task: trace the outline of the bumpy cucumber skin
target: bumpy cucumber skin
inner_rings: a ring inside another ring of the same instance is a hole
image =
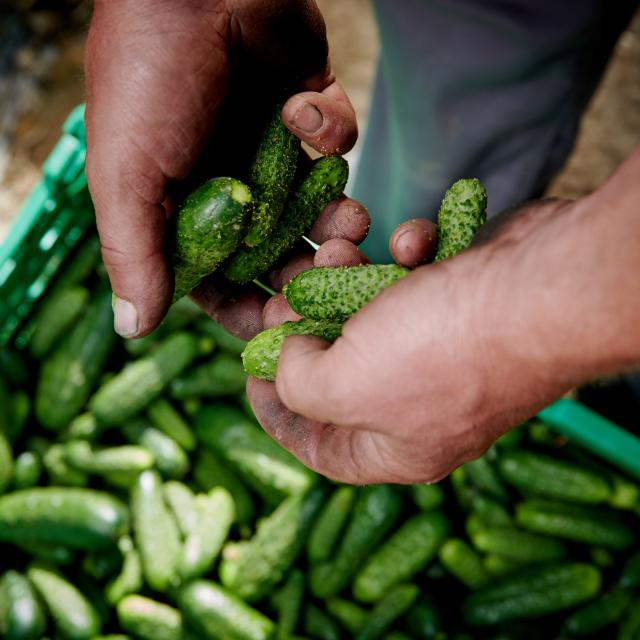
[[[412,584],[397,585],[387,592],[370,613],[363,627],[355,637],[355,640],[377,640],[382,637],[395,621],[403,617],[415,602],[420,593],[418,587]]]
[[[167,590],[177,577],[177,568],[181,547],[180,538],[176,522],[165,504],[160,476],[155,471],[146,471],[140,475],[132,490],[131,499],[131,509],[136,545],[140,553],[145,580],[152,589],[162,592]]]
[[[232,281],[245,284],[258,277],[272,266],[282,254],[292,248],[302,235],[308,232],[323,209],[342,194],[348,178],[348,162],[339,156],[317,158],[306,176],[290,195],[286,203],[277,228],[271,236],[256,247],[238,249],[226,264],[223,271],[225,276]]]
[[[479,626],[496,624],[510,620],[524,618],[536,618],[572,607],[591,598],[598,593],[601,583],[601,574],[594,566],[580,563],[565,563],[531,569],[494,585],[488,586],[475,592],[466,598],[463,607],[465,619],[470,624]]]
[[[479,228],[486,222],[486,215],[487,195],[484,186],[476,179],[462,179],[457,181],[447,190],[441,204],[438,214],[438,247],[435,261],[438,262],[451,257],[468,247]]]
[[[100,423],[107,425],[121,424],[146,406],[159,395],[167,384],[189,366],[199,353],[197,338],[187,333],[182,332],[169,337],[147,356],[125,366],[123,370],[103,385],[95,394],[90,402],[90,409]]]
[[[242,355],[243,366],[247,374],[265,380],[274,381],[276,376],[278,360],[285,337],[292,335],[313,335],[331,342],[335,341],[340,335],[342,330],[342,324],[338,322],[303,319],[298,321],[289,321],[275,327],[262,331],[249,342]]]
[[[0,498],[0,540],[11,542],[29,542],[55,545],[60,544],[71,548],[89,550],[103,548],[115,542],[128,528],[128,513],[124,504],[116,498],[106,493],[90,489],[51,487],[37,487],[10,493]]]
[[[236,356],[225,353],[217,353],[209,361],[187,371],[170,383],[169,390],[171,397],[178,400],[184,400],[190,398],[230,396],[239,394],[245,388],[247,376],[240,361]]]
[[[470,589],[475,589],[481,587],[490,581],[490,575],[485,568],[480,557],[475,550],[470,547],[465,541],[457,538],[451,538],[444,543],[440,549],[439,554],[440,561],[447,570]]]
[[[437,510],[413,515],[376,551],[358,574],[353,584],[353,596],[361,602],[375,602],[397,584],[409,580],[426,566],[437,554],[449,531],[449,523],[443,514]]]
[[[181,482],[175,481],[169,481],[163,484],[163,491],[165,500],[172,511],[183,538],[190,536],[193,532],[197,530],[199,523],[199,513],[196,503],[196,497],[191,488]]]
[[[200,280],[214,271],[240,244],[245,233],[247,220],[253,205],[253,199],[249,188],[241,182],[232,178],[222,177],[209,180],[197,189],[184,201],[176,216],[176,246],[173,260],[175,277],[174,302],[188,293],[198,284]]]
[[[204,640],[216,640],[221,637],[230,640],[272,640],[275,636],[276,628],[272,621],[237,597],[213,582],[202,580],[196,580],[182,587],[177,594],[179,606],[187,622],[199,632],[198,637]]]
[[[5,640],[40,640],[46,628],[46,621],[44,612],[28,579],[23,575],[15,571],[10,570],[5,573],[0,580],[0,633]]]
[[[572,614],[565,621],[564,628],[572,636],[580,636],[591,635],[620,620],[632,601],[632,593],[621,588],[614,588]]]
[[[101,292],[91,302],[87,310],[66,338],[44,363],[41,369],[36,393],[35,406],[36,415],[40,423],[45,427],[52,430],[59,430],[67,426],[72,419],[81,411],[101,374],[107,359],[116,342],[116,335],[113,329],[113,313],[111,307],[111,295],[107,292]]]
[[[532,500],[518,505],[516,509],[516,521],[520,526],[534,532],[616,550],[623,550],[632,545],[636,539],[635,532],[614,512],[595,507],[587,507],[537,500]]]
[[[184,633],[181,613],[169,605],[155,601],[149,598],[137,595],[129,595],[119,602],[117,608],[118,619],[122,628],[141,640],[184,640]]]
[[[40,566],[33,566],[28,569],[27,575],[46,605],[57,629],[63,637],[72,640],[88,640],[101,632],[101,623],[98,613],[88,599],[74,586],[56,571]]]
[[[407,268],[394,264],[387,265],[365,265],[349,267],[320,267],[307,270],[299,274],[283,287],[282,292],[293,310],[303,317],[318,320],[329,320],[344,321],[360,309],[385,289],[409,273]]]
[[[592,470],[577,466],[569,462],[526,451],[511,451],[502,455],[499,460],[500,473],[511,484],[525,494],[558,499],[570,502],[593,504],[604,502],[611,496],[611,486],[605,477]]]
[[[137,474],[154,466],[154,457],[146,448],[136,445],[123,445],[94,450],[87,441],[78,440],[65,443],[65,461],[74,468],[84,473],[104,476],[113,473]]]
[[[254,199],[254,208],[249,230],[244,240],[245,244],[250,247],[258,245],[271,235],[280,217],[295,176],[300,145],[298,138],[286,128],[281,117],[282,105],[278,105],[263,135],[250,171],[250,183]]]
[[[508,527],[497,527],[484,529],[476,532],[472,537],[473,544],[480,551],[497,554],[516,561],[525,563],[534,562],[548,562],[565,558],[567,550],[563,544],[550,538],[506,526]]]

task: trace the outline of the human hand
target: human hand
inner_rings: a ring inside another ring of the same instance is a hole
[[[230,175],[245,166],[257,142],[256,125],[282,95],[297,92],[283,105],[282,120],[297,136],[322,153],[346,153],[354,143],[357,133],[354,110],[329,68],[324,22],[313,0],[96,0],[86,53],[87,107],[87,176],[95,206],[104,259],[115,295],[115,330],[127,337],[140,337],[150,332],[162,319],[172,299],[173,279],[165,251],[165,223],[182,197],[203,180],[216,174]],[[256,325],[264,299],[254,288],[210,290],[219,283],[214,279],[195,296],[212,316],[216,316],[236,334],[247,338],[262,328]]]

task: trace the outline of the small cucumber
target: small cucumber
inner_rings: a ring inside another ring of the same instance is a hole
[[[573,613],[565,620],[564,629],[572,636],[578,636],[593,635],[611,625],[619,622],[632,601],[632,593],[621,588],[614,588]]]
[[[173,261],[175,281],[174,302],[189,293],[204,277],[212,273],[240,244],[245,233],[248,217],[253,206],[253,199],[249,188],[241,182],[233,178],[221,177],[207,181],[187,197],[176,215],[176,240]]]
[[[61,444],[53,444],[44,452],[43,459],[43,465],[48,475],[51,484],[74,487],[84,487],[88,485],[88,475],[72,467],[67,463],[65,445]]]
[[[287,640],[295,631],[300,618],[304,601],[305,589],[305,575],[301,570],[293,568],[284,584],[274,596],[274,603],[278,612],[277,624],[278,638],[281,640]]]
[[[319,158],[313,162],[307,174],[289,196],[286,203],[277,228],[272,235],[257,246],[238,249],[231,257],[224,268],[223,273],[229,280],[243,284],[250,282],[271,268],[282,254],[292,248],[302,235],[308,232],[318,216],[327,205],[341,195],[346,185],[348,174],[348,162],[339,156]]]
[[[38,484],[42,471],[42,461],[39,455],[34,452],[28,451],[23,452],[15,458],[12,488],[14,490],[28,489]]]
[[[313,604],[309,603],[304,607],[303,622],[303,627],[305,634],[312,638],[319,640],[340,640],[341,637],[340,630],[336,622],[324,611]]]
[[[487,528],[476,532],[472,537],[473,544],[476,549],[486,553],[493,553],[523,563],[547,562],[564,558],[567,553],[566,547],[558,541],[547,537],[520,530],[513,527],[506,526],[502,527]]]
[[[476,589],[488,583],[491,577],[489,573],[484,566],[480,557],[475,550],[470,547],[465,541],[457,538],[451,538],[444,543],[440,549],[439,554],[440,561],[445,568],[461,582],[470,589]]]
[[[371,557],[356,577],[353,586],[353,593],[356,599],[362,602],[374,602],[380,599],[395,585],[413,578],[418,572],[422,571],[437,554],[440,547],[446,539],[449,529],[448,519],[439,511],[432,511],[417,514],[408,519],[397,531],[393,533]]]
[[[179,529],[182,535],[185,539],[198,529],[199,523],[199,511],[196,505],[196,497],[192,490],[186,485],[181,482],[175,481],[168,481],[163,486],[163,491],[165,500],[173,513]]]
[[[472,486],[497,500],[505,503],[509,501],[510,497],[500,477],[494,468],[488,460],[486,456],[484,456],[464,465],[467,476]]]
[[[123,629],[141,640],[186,640],[181,613],[173,607],[139,595],[129,595],[118,602],[117,609],[118,620]]]
[[[471,498],[472,513],[477,515],[487,527],[510,526],[512,519],[510,514],[506,507],[500,502],[481,494],[476,494]]]
[[[235,595],[212,582],[203,580],[196,580],[182,587],[177,594],[178,603],[186,621],[198,632],[198,637],[202,640],[216,640],[223,638],[230,640],[270,640],[275,637],[276,629],[274,623]]]
[[[440,485],[432,484],[416,484],[411,486],[411,494],[414,502],[419,509],[423,511],[430,511],[436,509],[442,505],[445,498],[443,490]]]
[[[0,498],[0,541],[23,543],[61,544],[72,548],[89,550],[107,547],[115,542],[128,529],[128,514],[125,505],[113,496],[99,491],[89,489],[54,487],[37,487],[10,493]]]
[[[536,619],[552,613],[573,607],[594,597],[600,589],[601,575],[598,569],[590,565],[579,563],[566,563],[540,567],[520,572],[517,576],[506,578],[500,583],[482,588],[466,598],[463,608],[466,621],[475,626],[492,625],[514,619],[529,618]]]
[[[136,593],[142,589],[143,585],[143,581],[142,566],[140,556],[134,545],[132,540],[127,536],[120,540],[118,546],[124,558],[120,573],[111,580],[110,580],[105,589],[105,597],[110,606],[114,606],[126,596]]]
[[[325,604],[328,612],[334,618],[348,631],[350,635],[355,635],[363,628],[367,618],[367,611],[360,606],[348,600],[335,597],[327,600]]]
[[[244,390],[246,383],[247,377],[242,365],[237,356],[226,353],[217,353],[209,361],[188,370],[171,382],[169,389],[170,396],[177,400],[184,400],[190,398],[212,398],[224,396],[235,396]]]
[[[94,415],[88,411],[75,417],[64,431],[59,434],[59,440],[63,441],[78,440],[86,440],[93,443],[103,431],[102,425],[99,425]]]
[[[153,467],[155,461],[153,456],[146,448],[135,445],[123,445],[98,449],[93,449],[88,442],[81,440],[67,442],[64,446],[66,462],[75,469],[88,474],[105,476],[112,473],[129,474],[133,476]]]
[[[0,635],[6,640],[40,640],[46,629],[46,623],[45,614],[29,581],[25,576],[15,571],[9,570],[0,579]]]
[[[244,369],[248,375],[267,380],[274,381],[276,376],[278,360],[285,337],[292,335],[314,335],[330,342],[334,341],[340,336],[342,329],[342,324],[337,322],[304,319],[297,321],[288,321],[281,325],[264,330],[252,339],[247,345],[242,355]]]
[[[522,563],[506,557],[495,554],[487,554],[483,560],[483,565],[490,575],[494,577],[503,577],[514,573],[521,570],[523,565]]]
[[[196,444],[194,433],[189,425],[182,416],[169,401],[163,398],[158,398],[147,406],[147,415],[152,424],[159,430],[174,440],[186,451],[190,452],[194,450]]]
[[[401,619],[412,606],[418,597],[420,592],[418,587],[412,584],[401,584],[395,586],[389,591],[383,597],[369,614],[362,628],[355,636],[355,640],[376,640],[383,637],[397,619]]]

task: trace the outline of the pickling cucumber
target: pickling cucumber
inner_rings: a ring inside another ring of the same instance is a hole
[[[505,526],[488,528],[477,531],[472,537],[473,544],[476,549],[486,553],[494,553],[524,563],[547,562],[564,558],[567,552],[566,547],[558,541],[547,537],[520,530],[514,527]]]
[[[444,493],[440,485],[434,484],[416,484],[411,486],[411,494],[414,502],[419,509],[423,511],[429,511],[437,508],[441,506],[445,498]]]
[[[367,618],[367,610],[349,600],[335,597],[327,600],[326,603],[327,610],[331,616],[337,620],[351,635],[357,634],[363,627]]]
[[[42,471],[42,461],[39,455],[34,452],[25,451],[15,458],[12,485],[13,490],[18,490],[30,488],[38,484]]]
[[[627,610],[632,600],[632,593],[620,587],[613,589],[571,614],[565,621],[564,628],[572,636],[579,636],[592,635],[619,621]]]
[[[476,589],[484,585],[490,581],[491,576],[483,565],[482,560],[475,550],[470,547],[464,540],[457,538],[451,538],[444,543],[439,551],[439,558],[444,567],[453,575],[470,589]]]
[[[0,431],[0,494],[4,492],[10,484],[13,478],[14,468],[14,459],[11,445],[7,437],[3,431]]]
[[[147,415],[152,424],[159,430],[171,438],[184,449],[189,452],[194,450],[196,444],[194,435],[192,429],[180,413],[169,401],[164,398],[158,398],[149,404],[147,408]]]
[[[413,605],[420,593],[418,587],[412,584],[400,584],[395,586],[384,595],[369,614],[362,628],[355,636],[355,640],[377,640],[385,634],[396,620],[401,619]]]
[[[168,605],[140,595],[129,595],[122,599],[117,606],[118,619],[122,628],[141,640],[185,640],[182,616],[178,610]]]
[[[305,589],[305,575],[300,569],[293,569],[281,588],[277,591],[272,600],[278,612],[277,625],[278,637],[282,640],[287,640],[294,633],[299,621],[304,601]]]
[[[6,640],[40,640],[46,628],[46,621],[43,609],[28,579],[23,575],[15,571],[9,570],[0,578],[0,636]]]
[[[165,500],[169,506],[174,516],[181,534],[185,539],[198,529],[200,516],[196,503],[196,496],[190,487],[181,482],[175,481],[169,481],[163,484],[163,492]]]

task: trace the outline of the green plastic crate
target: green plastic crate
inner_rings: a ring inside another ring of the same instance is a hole
[[[43,177],[24,204],[0,249],[0,348],[13,340],[49,284],[64,264],[66,258],[82,238],[89,233],[95,233],[94,215],[84,170],[86,151],[84,123],[84,105],[79,105],[70,115],[63,126],[63,135],[43,165]],[[559,433],[619,467],[640,480],[640,439],[577,402],[567,399],[561,399],[540,412],[539,417]]]

